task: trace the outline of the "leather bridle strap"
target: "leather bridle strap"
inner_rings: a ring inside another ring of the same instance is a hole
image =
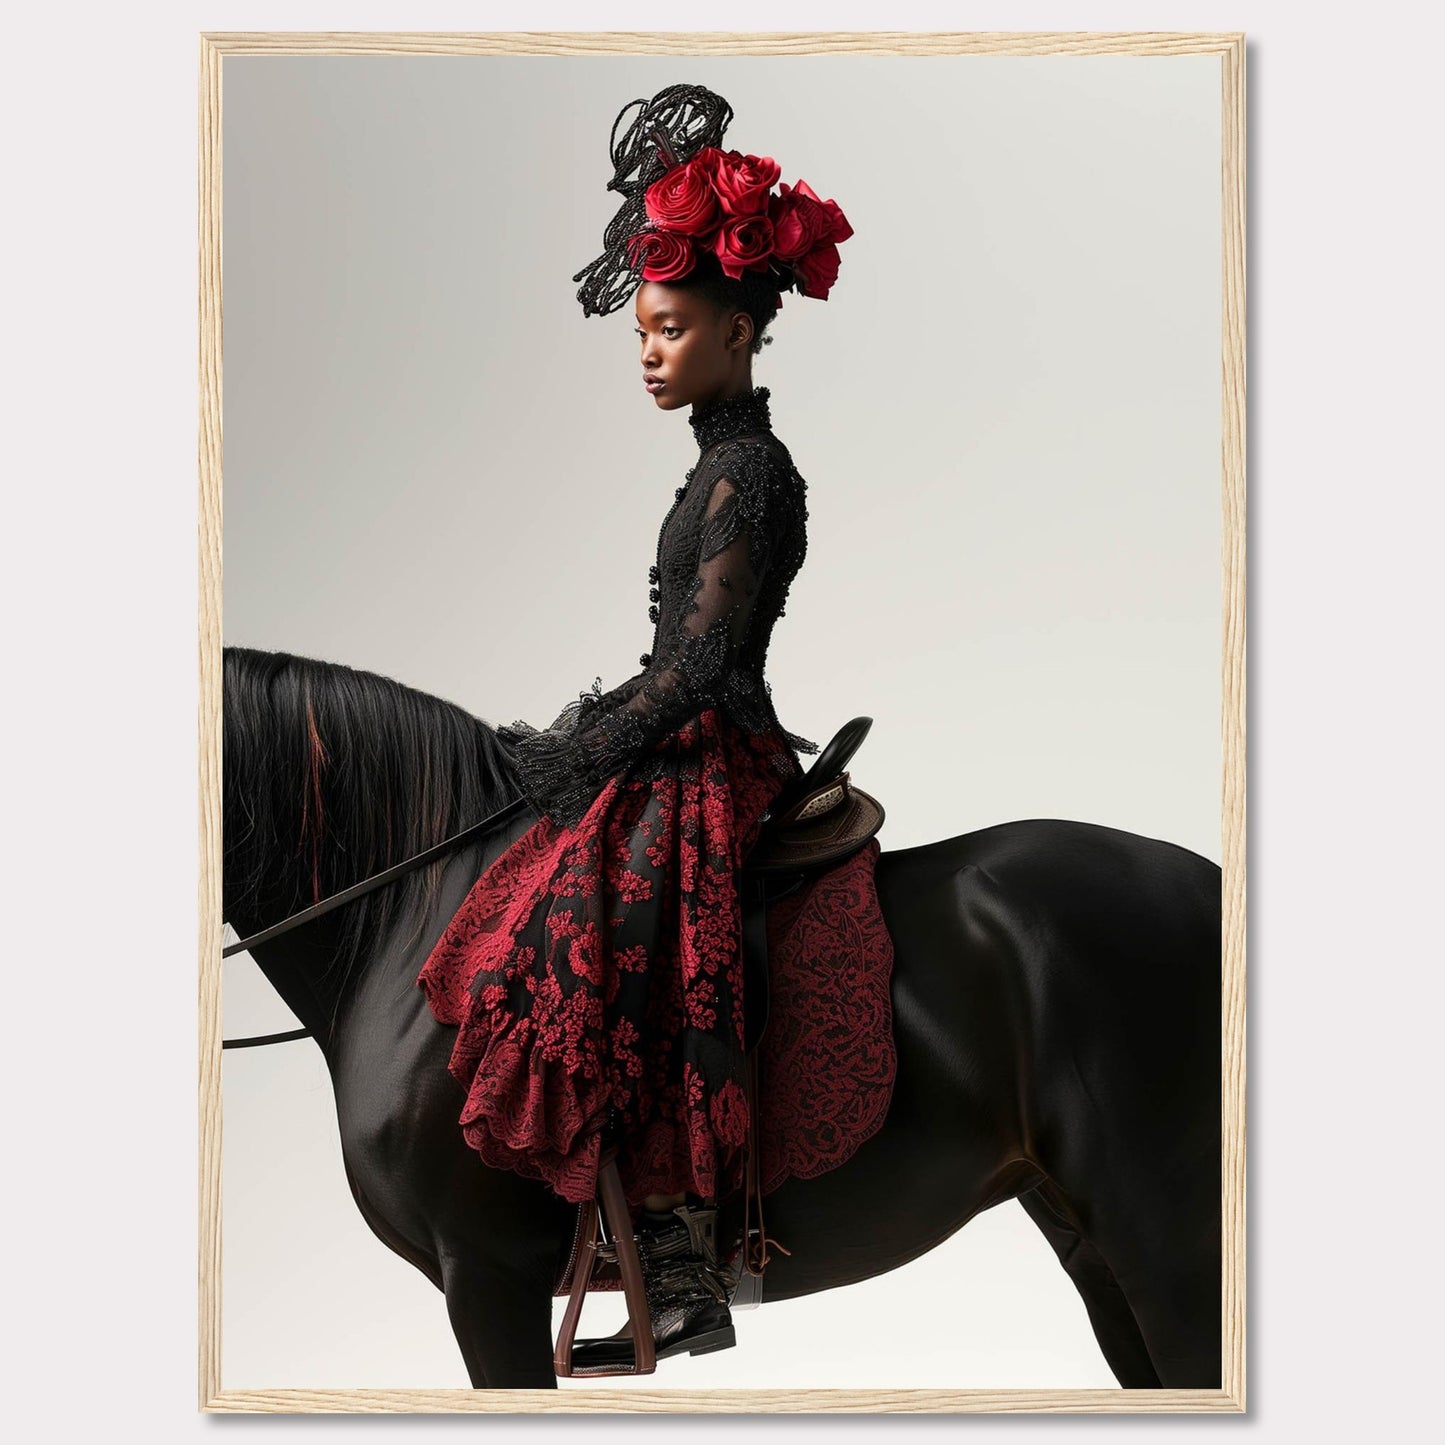
[[[318,918],[434,860],[484,832],[488,832],[524,807],[528,800],[522,796],[477,823],[405,860],[332,895],[281,921],[223,948],[222,959],[265,943]],[[223,1041],[223,1048],[251,1047],[309,1036],[310,1030],[302,1029],[275,1034]]]
[[[311,1030],[304,1028],[265,1035],[226,1040],[222,1042],[223,1049],[257,1047],[311,1036]]]

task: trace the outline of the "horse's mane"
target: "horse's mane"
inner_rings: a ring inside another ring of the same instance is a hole
[[[279,919],[406,858],[484,818],[519,795],[515,772],[492,727],[453,704],[380,675],[285,653],[229,645],[223,649],[225,909],[253,915],[262,906]],[[412,910],[418,925],[436,899],[444,858],[344,907],[338,966],[350,973],[363,940],[379,938]]]

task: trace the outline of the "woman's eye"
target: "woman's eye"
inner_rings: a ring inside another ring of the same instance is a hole
[[[660,329],[666,337],[670,333],[680,333],[680,328],[673,326],[666,326]],[[646,340],[646,334],[641,328],[634,328],[635,335],[642,339]]]

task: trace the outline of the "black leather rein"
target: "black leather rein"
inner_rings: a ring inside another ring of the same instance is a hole
[[[223,948],[222,959],[265,943],[295,928],[303,925],[434,860],[475,837],[491,830],[527,805],[527,799],[523,796],[466,829],[371,877],[329,896],[277,923]],[[283,1032],[222,1041],[223,1049],[253,1047],[311,1036],[310,1029],[302,1028]]]

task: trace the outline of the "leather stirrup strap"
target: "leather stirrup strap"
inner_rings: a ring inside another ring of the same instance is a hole
[[[635,1228],[623,1190],[614,1154],[602,1169],[599,1176],[599,1192],[610,1235],[615,1245],[632,1329],[634,1360],[632,1368],[618,1373],[651,1374],[656,1368],[655,1341],[638,1251]]]
[[[741,873],[740,878],[743,948],[744,1050],[750,1052],[758,1047],[767,1026],[770,1002],[767,924],[767,879],[758,875]]]
[[[596,1198],[584,1202],[579,1227],[580,1251],[573,1265],[573,1276],[568,1300],[554,1352],[554,1372],[559,1377],[572,1377],[571,1358],[573,1342],[596,1257],[598,1216]]]
[[[759,1153],[759,1107],[758,1054],[753,1050],[745,1058],[745,1089],[749,1118],[749,1128],[745,1170],[742,1268],[750,1275],[761,1278],[771,1257],[767,1249],[770,1244],[782,1253],[791,1256],[791,1251],[777,1241],[768,1238],[764,1221],[758,1157]],[[755,1212],[757,1220],[757,1238],[754,1242],[751,1220]]]

